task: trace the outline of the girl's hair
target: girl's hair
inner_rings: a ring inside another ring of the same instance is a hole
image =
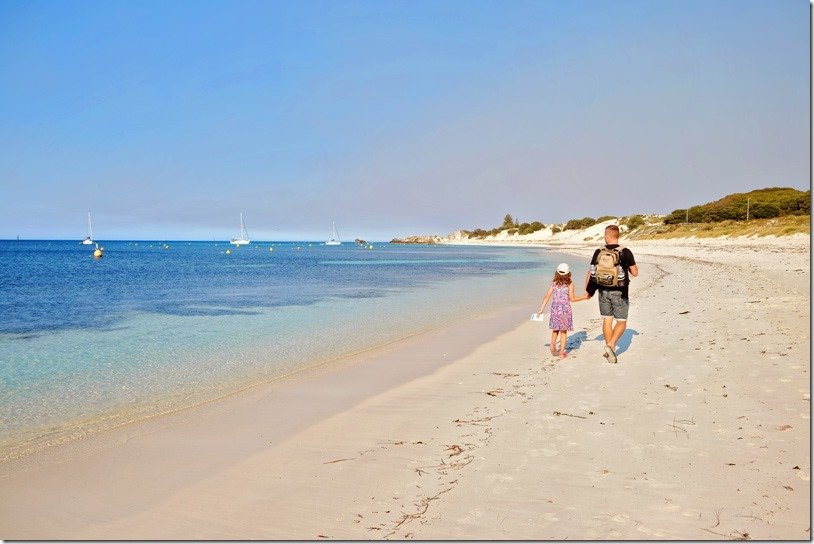
[[[557,285],[568,285],[572,283],[571,277],[571,273],[569,271],[567,274],[563,275],[555,271],[554,277],[552,282]]]

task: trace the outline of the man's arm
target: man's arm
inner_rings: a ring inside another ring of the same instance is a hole
[[[625,250],[628,254],[628,259],[629,263],[628,271],[631,276],[634,277],[638,275],[638,268],[636,263],[635,258],[630,250],[626,248]]]

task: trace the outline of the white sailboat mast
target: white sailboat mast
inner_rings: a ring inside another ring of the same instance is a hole
[[[241,238],[244,240],[248,240],[248,234],[245,225],[242,212],[240,213],[241,223]]]
[[[335,221],[332,221],[332,234],[331,239],[324,243],[327,245],[341,245],[341,241],[339,239],[338,234],[336,230]]]

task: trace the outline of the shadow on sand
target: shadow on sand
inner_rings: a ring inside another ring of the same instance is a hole
[[[588,340],[587,332],[583,331],[579,331],[574,334],[569,336],[566,342],[566,347],[567,351],[572,352],[579,349],[581,347],[582,343]]]
[[[574,334],[569,334],[568,338],[566,342],[566,349],[569,353],[579,349],[583,342],[588,341],[587,332],[583,331],[579,331]],[[545,345],[550,347],[550,342],[545,344]]]
[[[617,347],[616,354],[619,355],[626,352],[629,348],[632,342],[633,335],[634,336],[641,334],[633,328],[627,328],[617,343]],[[593,339],[594,340],[604,342],[604,338],[603,334],[600,334]]]

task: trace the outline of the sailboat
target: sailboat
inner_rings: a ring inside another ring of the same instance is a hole
[[[340,241],[336,230],[335,223],[334,221],[333,223],[333,229],[332,236],[330,240],[325,242],[325,245],[341,245],[341,241]]]
[[[245,226],[242,211],[240,214],[240,221],[241,227],[240,234],[238,238],[231,238],[230,243],[238,246],[247,244],[251,243],[248,236]]]
[[[92,229],[90,212],[88,210],[88,220],[87,218],[88,224],[88,235],[81,243],[81,244],[86,245],[90,245],[94,244]]]

